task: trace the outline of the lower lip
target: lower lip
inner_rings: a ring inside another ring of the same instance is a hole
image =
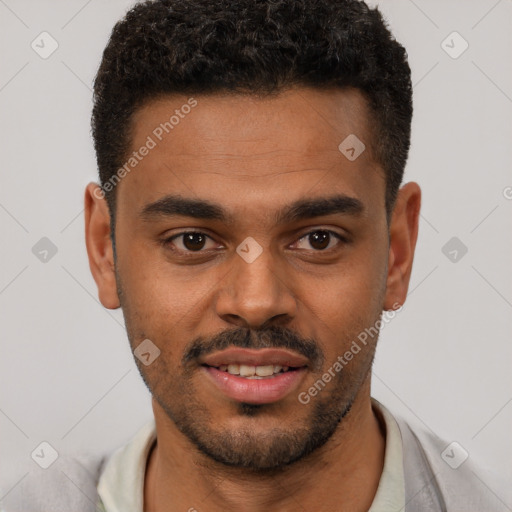
[[[205,372],[221,392],[231,399],[241,402],[255,404],[264,404],[276,402],[282,399],[296,389],[304,377],[306,372],[306,368],[301,368],[296,370],[280,373],[275,376],[261,379],[250,379],[231,374],[220,370],[214,367],[202,366]]]

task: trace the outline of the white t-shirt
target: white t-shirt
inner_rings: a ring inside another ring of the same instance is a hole
[[[156,431],[154,419],[141,429],[137,433],[128,444],[120,448],[111,455],[100,478],[97,489],[102,502],[99,506],[103,506],[104,512],[143,512],[144,482],[146,466],[148,455],[156,439]],[[399,428],[392,414],[379,402],[372,398],[372,406],[381,413],[386,429],[386,440],[384,465],[378,488],[372,504],[368,512],[397,512],[405,509],[405,490],[402,451],[402,441]]]

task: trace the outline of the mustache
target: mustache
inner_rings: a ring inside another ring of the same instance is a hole
[[[306,357],[311,362],[314,369],[320,369],[324,361],[324,355],[317,342],[311,338],[303,338],[289,329],[279,326],[271,326],[265,329],[257,330],[246,328],[238,328],[221,332],[210,338],[198,337],[186,346],[182,360],[182,366],[186,368],[195,363],[202,356],[232,347],[254,349],[271,348],[292,350]]]

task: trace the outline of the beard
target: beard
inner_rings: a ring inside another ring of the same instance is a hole
[[[168,367],[164,357],[159,357],[148,368],[135,359],[145,383],[156,401],[182,434],[209,460],[227,466],[268,473],[303,459],[324,445],[335,432],[345,416],[349,413],[360,389],[370,372],[374,354],[374,349],[361,356],[356,372],[348,376],[342,369],[331,381],[328,387],[319,392],[307,407],[297,402],[295,407],[299,407],[300,417],[286,428],[285,421],[277,427],[262,428],[266,420],[276,423],[275,417],[282,414],[283,407],[280,403],[254,404],[235,402],[230,405],[230,418],[235,418],[238,426],[234,428],[215,421],[213,412],[206,403],[199,400],[193,379],[199,369],[197,362],[198,357],[232,346],[247,348],[288,348],[306,356],[312,363],[309,369],[321,379],[324,356],[316,341],[299,337],[291,330],[277,326],[272,326],[267,329],[258,331],[242,328],[222,332],[209,339],[197,338],[186,347],[180,365],[176,368]]]
[[[240,403],[236,405],[239,417],[248,418],[245,428],[217,430],[213,426],[206,408],[197,403],[188,403],[186,408],[175,407],[155,396],[157,401],[177,427],[195,446],[200,452],[221,465],[260,472],[267,472],[282,468],[303,459],[326,443],[337,429],[341,421],[349,413],[354,397],[347,403],[333,405],[334,400],[317,401],[306,419],[301,421],[305,426],[289,428],[275,428],[262,432],[255,428],[251,428],[250,420],[267,414],[271,406]]]

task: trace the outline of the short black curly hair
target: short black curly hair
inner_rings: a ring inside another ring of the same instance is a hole
[[[136,5],[114,27],[104,53],[94,84],[94,104],[92,118],[92,129],[101,184],[105,184],[125,162],[131,142],[131,120],[135,111],[150,100],[163,95],[177,93],[198,95],[219,92],[262,95],[273,94],[295,86],[306,86],[318,88],[356,88],[363,93],[372,116],[370,146],[374,160],[380,164],[386,174],[386,208],[389,219],[401,183],[409,149],[412,114],[412,95],[411,74],[405,49],[395,40],[377,8],[372,9],[360,0],[149,0]],[[115,213],[115,189],[105,194],[112,217]]]

